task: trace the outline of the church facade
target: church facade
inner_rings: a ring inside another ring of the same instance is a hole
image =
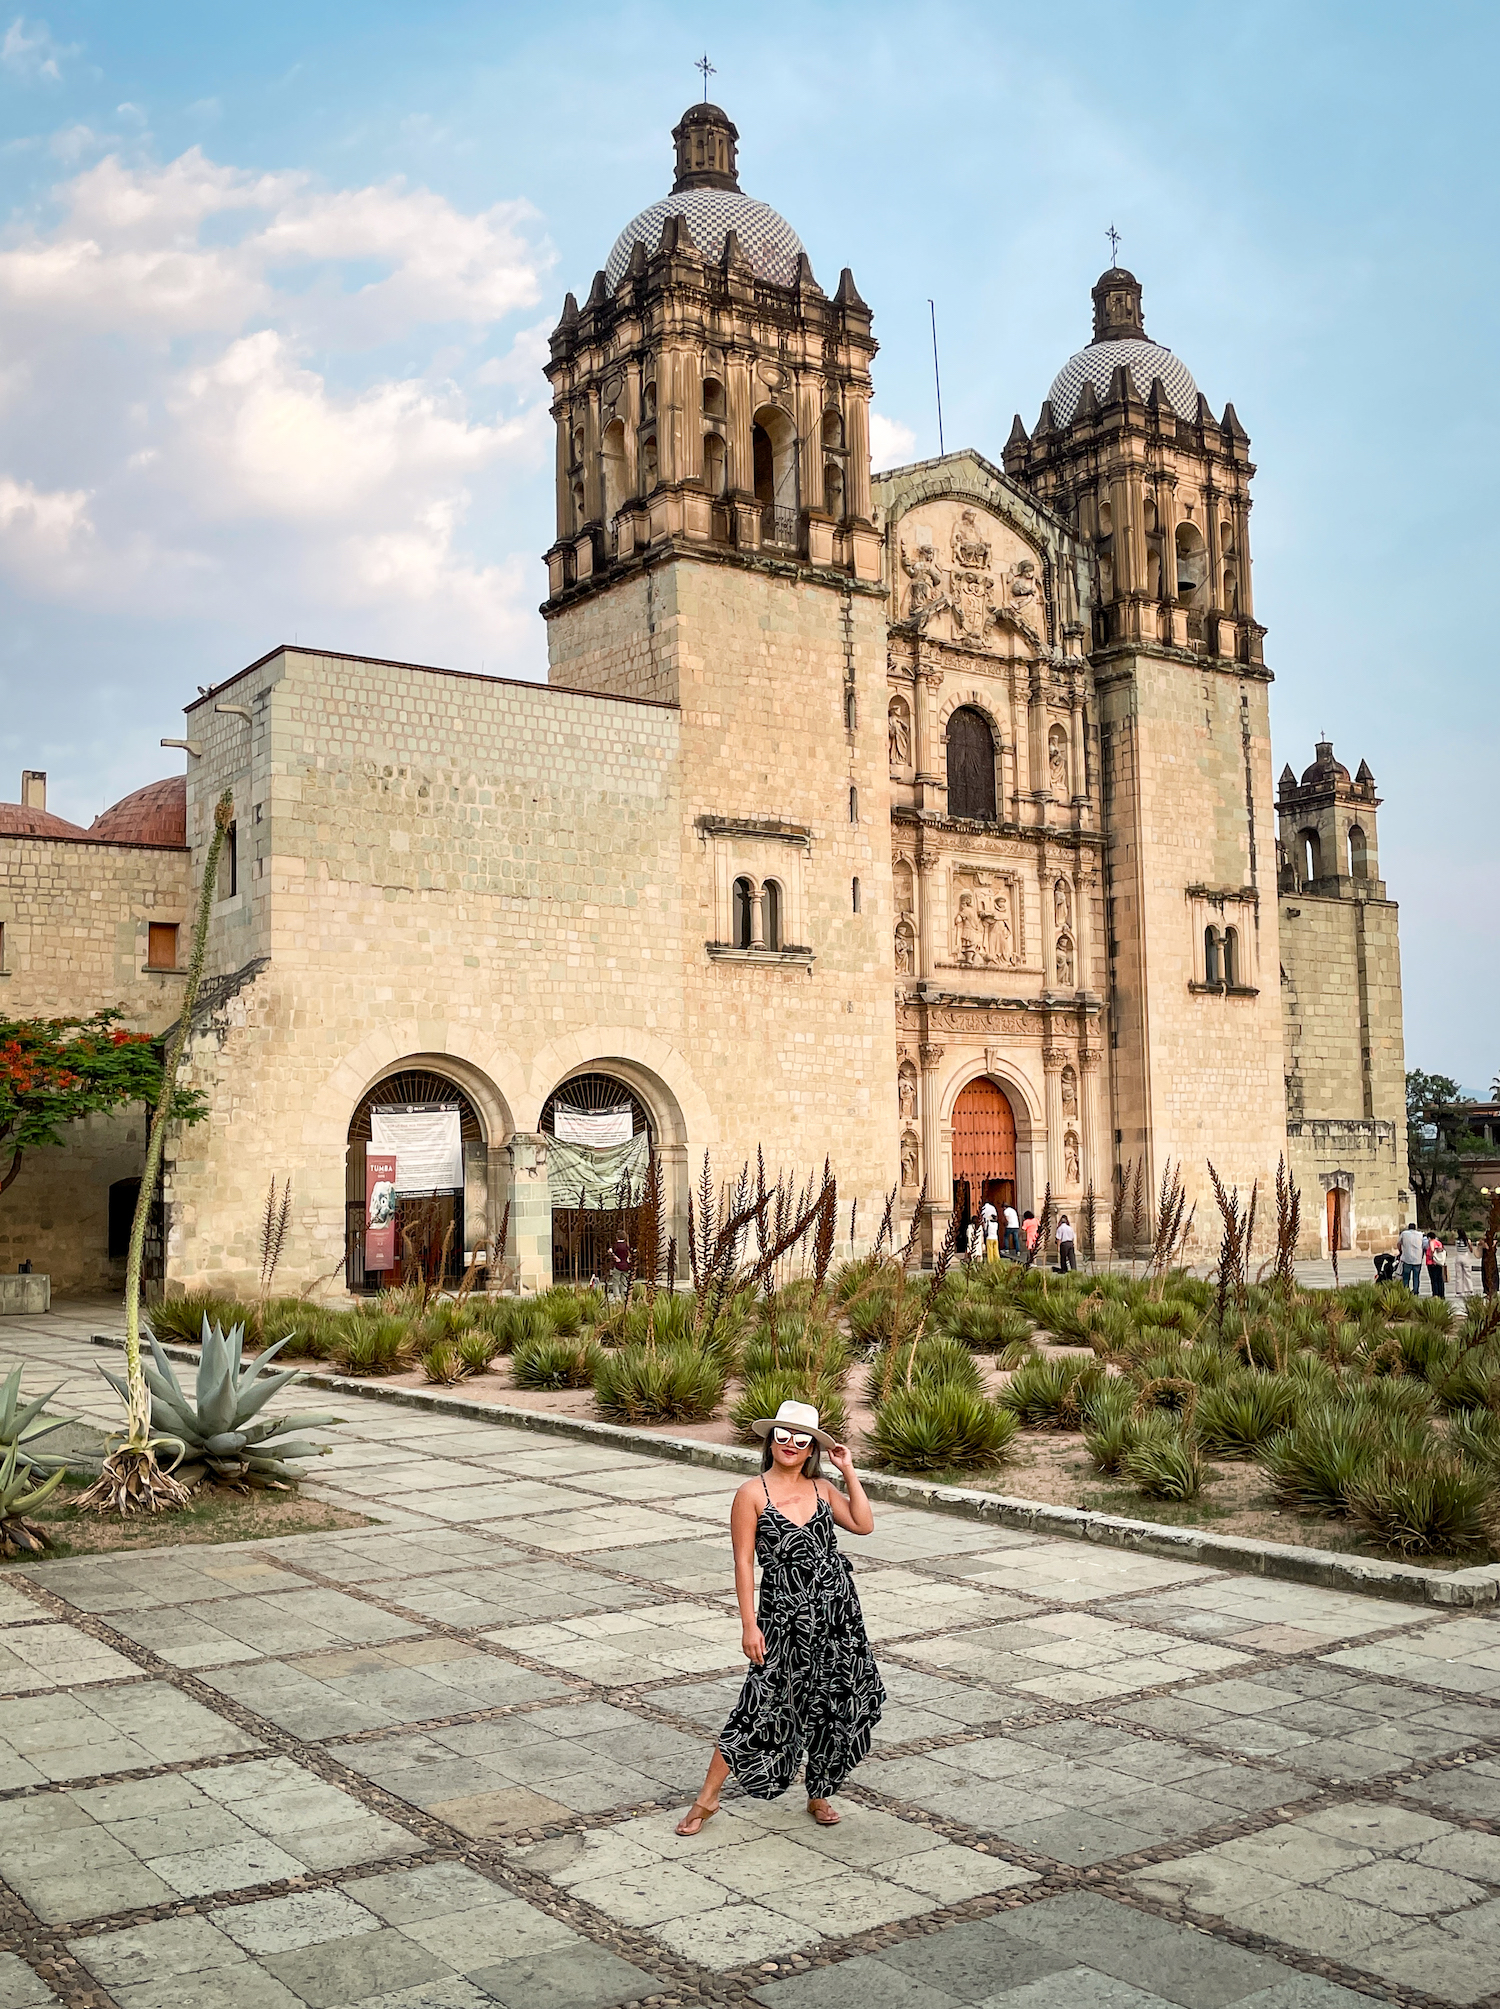
[[[235,792],[234,860],[214,910],[208,993],[188,1052],[212,1116],[174,1139],[161,1201],[165,1287],[250,1282],[267,1182],[292,1178],[291,1234],[278,1286],[366,1289],[367,1174],[393,1116],[440,1112],[455,1128],[448,1183],[403,1195],[406,1245],[539,1283],[596,1267],[604,1208],[588,1202],[579,1137],[655,1146],[679,1248],[704,1151],[721,1177],[749,1158],[808,1177],[830,1159],[841,1183],[841,1240],[867,1245],[892,1184],[929,1247],[986,1196],[1083,1215],[1092,1190],[1101,1251],[1120,1179],[1154,1190],[1169,1162],[1204,1196],[1207,1160],[1243,1192],[1287,1154],[1304,1192],[1304,1248],[1371,1246],[1405,1218],[1404,1108],[1397,915],[1376,872],[1374,783],[1319,748],[1315,766],[1273,788],[1266,668],[1250,579],[1250,444],[1231,406],[1217,419],[1178,357],[1145,336],[1140,285],[1115,267],[1094,288],[1094,339],[1060,371],[1031,433],[1017,420],[999,462],[968,451],[871,477],[872,314],[847,271],[825,292],[790,224],[738,188],[737,130],[716,106],[694,106],[677,126],[674,188],[626,227],[581,305],[569,294],[548,359],[558,449],[545,685],[282,647],[190,704],[175,839],[106,878],[111,951],[75,967],[44,948],[99,889],[85,831],[0,828],[0,924],[37,946],[0,977],[5,1010],[85,1010],[120,999],[152,1031],[173,1017],[163,913],[184,921],[221,790]],[[64,1284],[109,1279],[98,1210],[140,1156],[118,1125],[65,1229],[71,1149],[55,1153],[0,1205],[0,1261],[28,1256]]]

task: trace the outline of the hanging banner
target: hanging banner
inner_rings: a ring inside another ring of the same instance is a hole
[[[366,1200],[364,1266],[367,1273],[395,1268],[396,1188],[397,1161],[393,1154],[366,1151]]]
[[[600,1110],[586,1110],[559,1102],[554,1106],[554,1135],[557,1141],[605,1150],[627,1144],[631,1141],[633,1123],[631,1106],[627,1103]]]
[[[639,1205],[643,1195],[649,1147],[648,1135],[644,1131],[622,1144],[601,1150],[565,1142],[554,1136],[546,1152],[550,1203],[553,1208],[611,1209],[619,1205]]]
[[[455,1105],[425,1109],[376,1109],[371,1112],[372,1148],[396,1157],[395,1193],[399,1196],[463,1190],[464,1178],[459,1107]]]

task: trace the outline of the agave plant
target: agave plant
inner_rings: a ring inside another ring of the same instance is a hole
[[[66,1466],[60,1466],[40,1485],[32,1487],[30,1471],[22,1465],[18,1440],[12,1440],[0,1465],[0,1556],[43,1553],[50,1544],[45,1531],[29,1518],[29,1513],[53,1493],[66,1475]]]
[[[195,1392],[188,1395],[154,1335],[149,1338],[155,1366],[143,1369],[151,1400],[151,1425],[164,1441],[180,1446],[180,1478],[189,1483],[204,1472],[237,1485],[280,1488],[299,1479],[298,1462],[327,1450],[298,1437],[297,1432],[329,1426],[339,1419],[326,1413],[312,1413],[256,1420],[270,1399],[298,1378],[299,1369],[266,1372],[274,1358],[292,1337],[291,1333],[262,1352],[252,1365],[242,1368],[244,1325],[237,1324],[227,1333],[204,1317]],[[102,1368],[106,1380],[124,1396],[127,1392],[123,1379]]]
[[[0,1387],[0,1451],[15,1451],[18,1469],[23,1473],[55,1470],[60,1465],[66,1467],[67,1461],[53,1458],[45,1454],[38,1456],[33,1448],[39,1440],[73,1419],[60,1418],[38,1423],[38,1418],[58,1392],[56,1388],[24,1405],[20,1401],[21,1368],[18,1364]]]

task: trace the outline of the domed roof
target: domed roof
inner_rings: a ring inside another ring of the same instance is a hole
[[[113,842],[182,847],[186,845],[186,777],[176,775],[139,788],[99,815],[85,834],[91,838]]]
[[[86,834],[83,828],[49,812],[20,804],[0,802],[0,836],[82,839]]]
[[[720,260],[728,231],[733,228],[757,278],[784,286],[794,283],[798,259],[805,248],[792,226],[773,208],[734,189],[698,188],[674,192],[647,207],[619,234],[605,268],[606,283],[612,290],[626,271],[634,243],[641,240],[648,256],[656,250],[664,221],[670,216],[684,217],[697,249],[710,261]]]
[[[793,285],[803,245],[788,221],[770,206],[744,194],[738,186],[737,130],[719,106],[706,103],[691,105],[672,132],[676,148],[676,175],[671,193],[642,210],[619,234],[605,268],[606,285],[612,290],[625,273],[634,244],[639,240],[648,256],[656,251],[664,222],[673,216],[683,218],[698,250],[710,261],[720,260],[728,232],[733,229],[757,278],[781,285]]]
[[[1186,365],[1170,350],[1147,339],[1126,337],[1097,342],[1074,354],[1055,377],[1049,393],[1055,424],[1066,425],[1072,418],[1086,382],[1092,385],[1097,397],[1103,402],[1115,371],[1122,364],[1128,368],[1133,386],[1143,401],[1149,398],[1155,379],[1160,378],[1172,409],[1186,420],[1197,417],[1198,387]]]
[[[1315,743],[1317,757],[1314,763],[1302,772],[1301,785],[1306,786],[1333,781],[1348,784],[1351,779],[1348,769],[1335,758],[1331,741],[1319,741]]]

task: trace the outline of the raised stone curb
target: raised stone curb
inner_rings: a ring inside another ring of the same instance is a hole
[[[1024,1531],[1161,1556],[1187,1564],[1324,1587],[1333,1591],[1456,1608],[1486,1607],[1500,1602],[1500,1564],[1447,1572],[1382,1560],[1175,1527],[862,1470],[860,1479],[871,1498]],[[517,1409],[437,1391],[380,1384],[313,1370],[302,1371],[302,1385],[324,1391],[577,1440],[734,1473],[758,1471],[759,1457],[748,1449],[656,1434],[591,1419]],[[170,1359],[196,1365],[198,1351],[178,1344],[162,1347]],[[96,1333],[92,1343],[120,1350],[122,1340]]]

